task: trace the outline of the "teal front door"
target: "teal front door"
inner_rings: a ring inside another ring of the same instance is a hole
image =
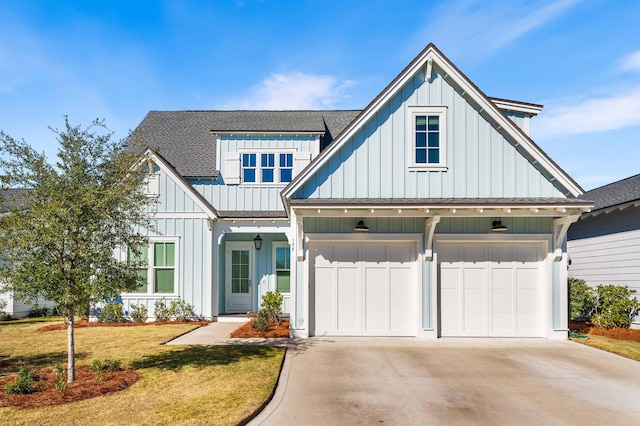
[[[230,313],[247,312],[251,311],[252,299],[253,253],[253,247],[251,243],[235,243],[231,242],[227,243],[226,256],[226,312]]]

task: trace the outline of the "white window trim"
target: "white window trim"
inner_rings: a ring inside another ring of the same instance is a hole
[[[288,242],[283,241],[279,242],[275,241],[272,244],[272,283],[270,286],[271,290],[275,292],[277,289],[277,280],[276,257],[276,248],[288,248],[291,252],[291,248]],[[290,252],[290,260],[289,271],[291,275],[291,264],[293,257]],[[291,290],[288,292],[282,292],[281,295],[290,295]],[[290,287],[292,281],[290,275]]]
[[[148,250],[147,281],[147,292],[143,293],[135,292],[122,293],[129,297],[143,297],[147,296],[172,298],[179,297],[180,279],[180,243],[180,237],[160,236],[156,236],[152,237],[149,237]],[[155,268],[152,264],[153,254],[153,247],[154,243],[175,243],[174,274],[174,293],[158,293],[154,291],[154,276],[153,272]],[[127,249],[123,252],[127,257]]]
[[[240,163],[240,184],[244,186],[258,186],[262,187],[269,186],[283,187],[289,184],[289,182],[280,182],[280,172],[281,170],[279,158],[279,154],[292,154],[292,164],[291,168],[292,180],[295,178],[295,155],[297,151],[296,149],[239,149]],[[261,182],[262,175],[261,171],[262,169],[261,154],[274,154],[274,182]],[[256,165],[255,169],[256,173],[256,182],[245,182],[244,177],[243,154],[256,154]]]
[[[419,170],[442,171],[447,170],[447,147],[448,143],[447,128],[447,106],[408,106],[406,126],[406,137],[409,154],[408,157],[408,168],[411,170]],[[440,116],[440,162],[436,164],[423,164],[415,162],[415,115],[436,115]]]

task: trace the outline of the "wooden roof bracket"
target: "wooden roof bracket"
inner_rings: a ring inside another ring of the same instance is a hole
[[[433,257],[433,239],[436,226],[440,220],[440,215],[435,215],[431,217],[428,217],[425,221],[425,249],[424,260],[425,262],[432,261]]]
[[[573,215],[565,216],[560,218],[554,219],[553,223],[554,229],[553,243],[554,255],[554,262],[560,261],[562,257],[562,250],[563,244],[565,237],[570,225],[578,220],[580,216],[578,213],[577,215]]]

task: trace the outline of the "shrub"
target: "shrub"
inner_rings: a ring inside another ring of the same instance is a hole
[[[7,383],[6,394],[30,394],[35,392],[39,390],[40,386],[40,382],[36,382],[36,372],[32,370],[23,367],[19,369],[17,380],[14,382]]]
[[[104,379],[103,372],[103,368],[102,364],[99,360],[95,359],[94,359],[90,368],[90,371],[94,372],[96,374],[96,378],[98,382],[102,383]]]
[[[193,319],[195,316],[194,310],[194,306],[181,299],[170,301],[169,316],[177,321],[187,321]]]
[[[7,302],[3,300],[0,300],[0,321],[7,321],[12,319],[12,316],[4,311],[4,308],[6,308]]]
[[[45,317],[49,315],[49,309],[46,307],[41,307],[37,304],[34,304],[32,307],[28,316],[33,318],[36,317]]]
[[[270,322],[265,313],[264,310],[260,310],[254,319],[251,324],[252,328],[259,331],[264,332],[268,331]]]
[[[57,362],[53,369],[55,377],[55,387],[56,391],[63,391],[67,389],[67,385],[65,375],[65,371],[62,366],[61,362]]]
[[[589,296],[590,292],[590,288],[584,280],[573,278],[568,278],[570,312],[570,319],[589,318],[593,310],[593,307]]]
[[[98,316],[99,321],[106,323],[113,323],[124,322],[123,304],[117,304],[113,302],[109,302],[102,308]]]
[[[591,322],[597,326],[603,328],[608,328],[617,327],[628,328],[631,324],[633,320],[640,312],[640,302],[633,296],[637,291],[626,286],[608,285],[598,285],[596,289],[591,289],[590,294],[590,302],[594,306]]]
[[[154,304],[154,313],[155,321],[165,321],[169,320],[170,317],[169,310],[166,305],[164,301],[164,297],[160,300],[156,300]]]
[[[146,305],[131,305],[130,308],[130,313],[131,319],[135,322],[139,323],[143,323],[147,321],[148,317]]]
[[[268,321],[274,321],[277,327],[279,327],[282,313],[283,295],[277,290],[274,292],[268,292],[262,296],[261,312],[264,311],[265,316]]]

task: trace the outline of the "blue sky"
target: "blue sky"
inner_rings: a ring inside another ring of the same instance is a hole
[[[57,147],[54,135],[47,127],[63,128],[65,114],[73,124],[89,124],[94,118],[103,118],[117,138],[123,138],[152,110],[255,109],[362,109],[431,41],[487,95],[546,105],[541,114],[532,120],[532,135],[537,144],[587,190],[640,172],[640,1],[575,0],[539,1],[524,0],[484,1],[337,0],[299,1],[245,0],[177,1],[0,0],[0,130],[54,156]]]

